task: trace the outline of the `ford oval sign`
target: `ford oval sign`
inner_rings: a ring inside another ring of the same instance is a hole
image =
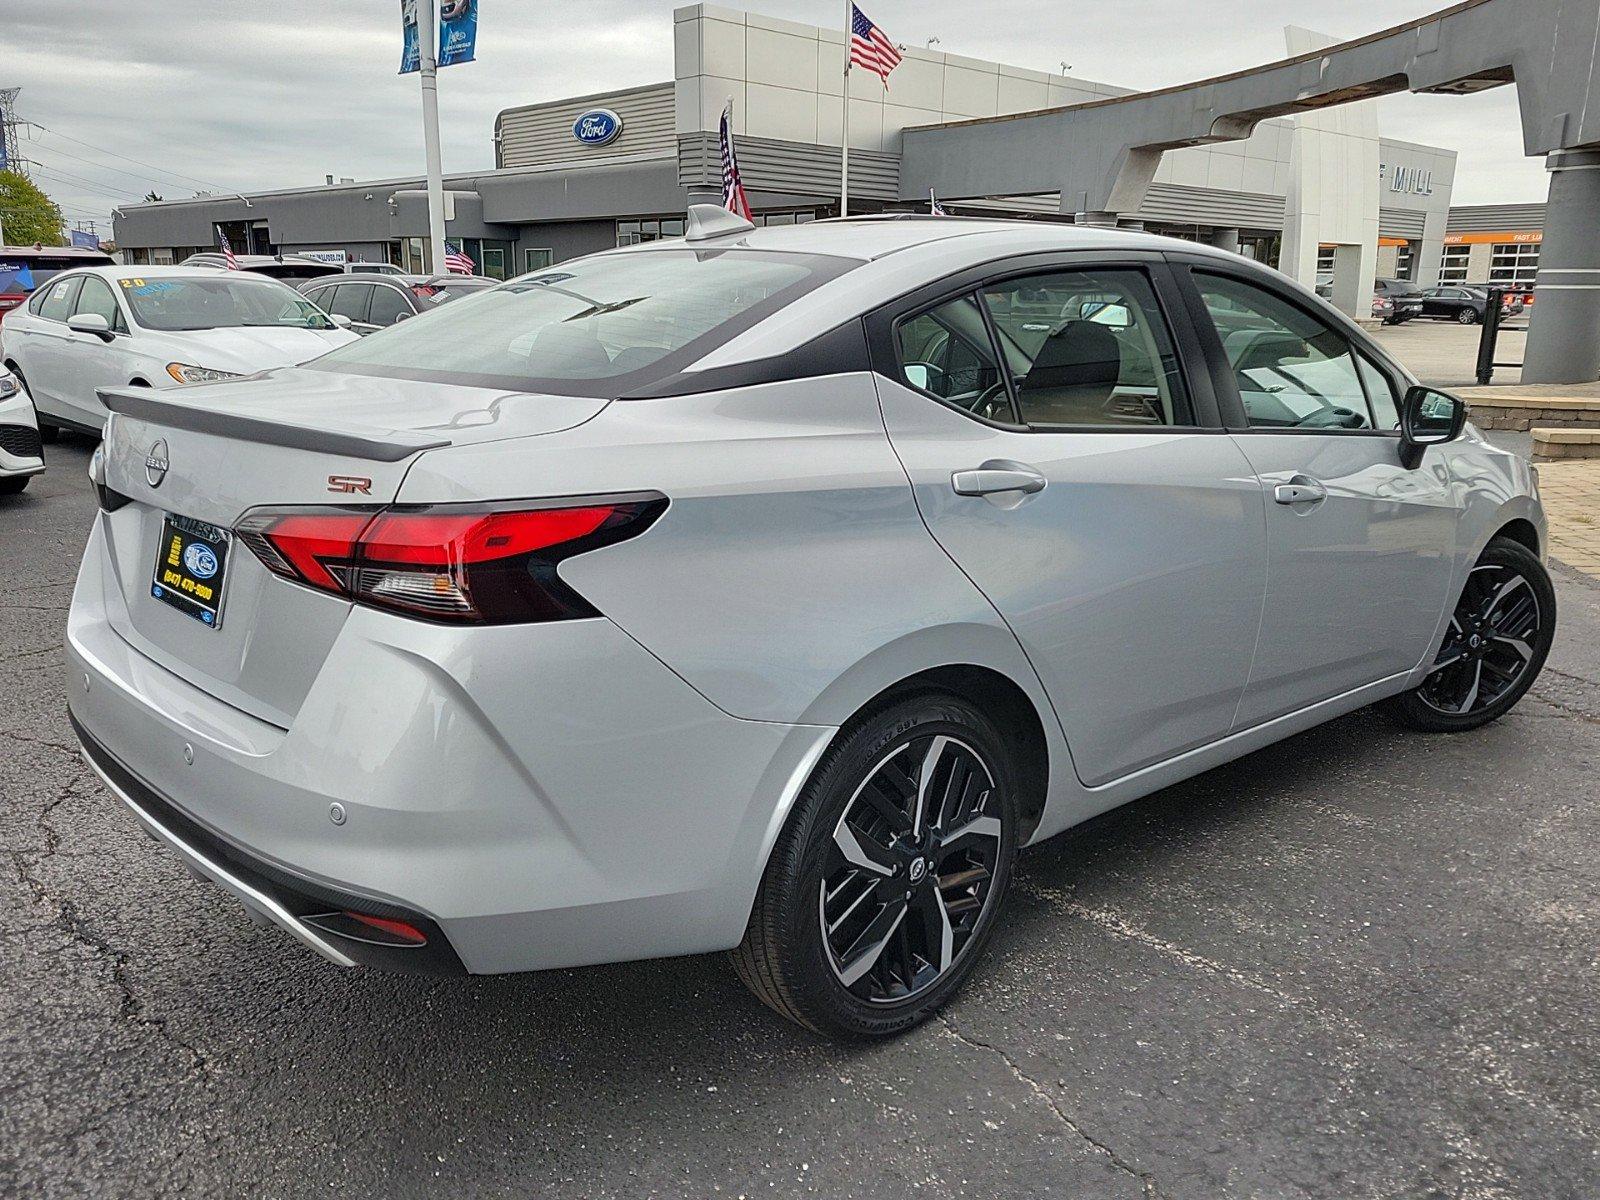
[[[576,140],[591,146],[602,146],[614,140],[622,132],[623,120],[619,114],[610,109],[594,109],[581,114],[573,124],[573,135]]]

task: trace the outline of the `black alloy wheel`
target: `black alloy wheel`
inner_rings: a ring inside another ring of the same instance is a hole
[[[786,1017],[818,1032],[853,1037],[889,1036],[911,1028],[936,1012],[970,973],[995,927],[1017,849],[1017,774],[1008,744],[981,710],[955,695],[928,693],[897,700],[842,730],[807,784],[770,857],[743,943],[731,954],[738,975],[764,1002]]]
[[[1416,689],[1396,698],[1394,712],[1408,724],[1428,730],[1451,731],[1476,728],[1506,713],[1533,684],[1549,652],[1555,628],[1555,592],[1543,564],[1523,545],[1504,539],[1495,539],[1471,571],[1451,617],[1445,637],[1426,678]]]

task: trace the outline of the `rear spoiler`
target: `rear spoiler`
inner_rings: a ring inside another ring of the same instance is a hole
[[[451,439],[400,431],[371,431],[359,433],[331,428],[282,423],[211,407],[192,405],[147,388],[97,389],[97,396],[110,412],[175,428],[258,443],[382,462],[398,462],[422,451],[450,446]]]

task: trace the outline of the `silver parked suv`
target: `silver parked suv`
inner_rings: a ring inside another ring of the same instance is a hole
[[[1460,402],[1420,386],[1357,327],[1311,294],[1236,256],[1177,241],[1056,225],[943,219],[851,220],[756,230],[719,210],[696,210],[688,237],[568,261],[362,339],[303,367],[172,393],[106,391],[112,418],[92,469],[101,501],[72,604],[68,640],[70,712],[91,763],[145,825],[194,867],[332,961],[446,972],[501,972],[730,949],[739,975],[778,1012],[830,1034],[889,1035],[925,1018],[961,984],[992,934],[1018,850],[1110,808],[1374,701],[1423,730],[1470,730],[1507,712],[1541,670],[1556,622],[1534,471],[1465,427]]]

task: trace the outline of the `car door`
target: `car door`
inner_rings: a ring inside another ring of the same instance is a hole
[[[1217,427],[1210,378],[1186,369],[1177,347],[1193,347],[1193,331],[1158,298],[1166,270],[1155,258],[1114,261],[1067,257],[986,277],[982,272],[927,289],[868,320],[885,424],[931,533],[1005,618],[1040,675],[1066,733],[1077,773],[1086,786],[1102,784],[1228,734],[1245,685],[1266,588],[1260,489],[1240,448]]]
[[[73,309],[83,276],[71,275],[48,282],[37,306],[30,303],[29,311],[37,319],[30,322],[26,346],[15,348],[37,408],[47,415],[76,422],[81,419],[67,398],[71,369],[72,334],[65,324]]]
[[[71,408],[70,418],[86,427],[102,428],[108,415],[96,393],[99,388],[126,386],[131,378],[131,340],[129,325],[111,285],[98,276],[85,275],[73,304],[72,315],[95,314],[105,319],[112,335],[110,343],[96,335],[69,330],[63,360],[62,401]]]
[[[1400,377],[1360,335],[1265,275],[1241,273],[1207,263],[1188,271],[1191,302],[1207,343],[1219,400],[1233,436],[1260,480],[1265,499],[1269,584],[1260,640],[1238,720],[1242,728],[1413,669],[1427,652],[1448,597],[1459,508],[1449,475],[1439,456],[1427,456],[1416,470],[1401,465],[1397,427]]]

